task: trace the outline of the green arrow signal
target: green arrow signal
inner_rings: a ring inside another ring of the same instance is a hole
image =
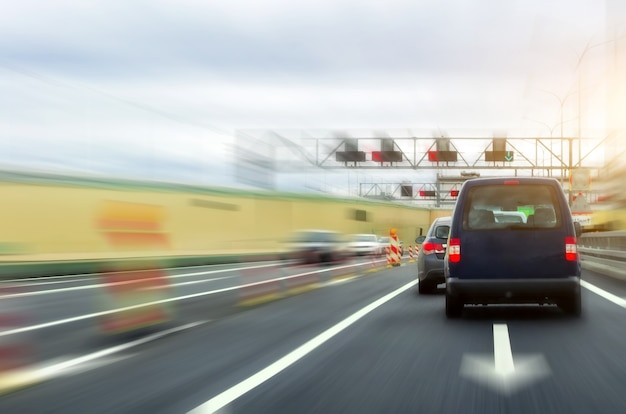
[[[513,161],[514,156],[513,152],[509,151],[507,151],[505,157],[505,161],[509,162]]]

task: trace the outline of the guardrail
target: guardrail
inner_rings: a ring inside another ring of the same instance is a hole
[[[601,273],[621,279],[626,280],[626,231],[611,231],[609,232],[587,233],[582,235],[578,240],[578,247],[581,257],[583,268]]]

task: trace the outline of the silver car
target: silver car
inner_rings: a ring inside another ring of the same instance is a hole
[[[354,256],[373,255],[379,255],[381,251],[377,236],[374,234],[356,234],[351,237],[350,243],[349,241],[348,246],[348,252]]]

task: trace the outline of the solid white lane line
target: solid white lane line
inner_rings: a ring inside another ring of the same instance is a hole
[[[2,283],[16,283],[23,286],[51,284],[70,283],[81,282],[87,280],[92,280],[97,278],[106,273],[121,273],[120,272],[91,273],[51,276],[46,276],[27,278],[12,279],[0,280]],[[194,275],[215,273],[245,269],[275,266],[277,264],[283,264],[286,262],[249,262],[249,264],[258,263],[264,263],[264,265],[245,267],[230,268],[215,270],[208,270],[200,272],[185,274],[183,274],[179,277],[185,277],[184,275]],[[195,266],[175,267],[163,268],[160,270],[167,270],[165,271],[196,268],[235,265],[240,264],[241,263],[233,263],[229,264],[201,265]],[[140,272],[144,270],[131,270],[129,271],[123,271],[125,273]],[[36,281],[38,280],[45,280],[46,282],[29,283],[32,281]],[[57,279],[67,279],[72,278],[76,280],[54,280]]]
[[[169,329],[152,334],[130,342],[108,348],[68,360],[39,368],[34,371],[34,375],[40,380],[46,380],[61,375],[66,371],[74,368],[79,365],[94,361],[94,360],[115,354],[146,343],[150,342],[171,334],[185,330],[207,323],[208,321],[198,321]]]
[[[183,278],[194,276],[206,275],[222,273],[233,272],[241,270],[257,269],[277,266],[275,265],[263,265],[259,266],[239,267],[236,268],[222,269],[217,270],[205,271],[177,274],[167,276],[172,279]]]
[[[412,281],[405,285],[371,303],[353,314],[305,343],[291,352],[250,377],[219,394],[192,410],[191,413],[213,413],[223,408],[240,397],[278,374],[301,359],[332,338],[340,333],[365,316],[384,304],[417,284],[417,281]]]
[[[97,279],[89,274],[89,277],[85,276],[79,279],[71,280],[64,280],[32,283],[27,282],[32,279],[14,279],[3,281],[5,280],[0,281],[3,283],[10,283],[14,285],[19,287],[36,286],[40,286],[56,284],[63,284],[84,282],[88,282]],[[44,279],[42,278],[34,278],[37,279]]]
[[[12,298],[41,295],[66,292],[80,290],[95,289],[105,287],[109,284],[98,283],[96,284],[55,289],[46,290],[3,295],[0,297],[5,298]],[[170,279],[174,279],[195,276],[229,272],[262,268],[276,266],[274,265],[262,265],[260,266],[255,266],[239,268],[222,269],[218,270],[206,271],[180,274],[167,276]],[[121,285],[136,283],[138,282],[132,280],[117,282],[115,283]],[[14,285],[17,287],[26,286],[21,284]],[[218,279],[209,279],[213,281]],[[150,278],[145,279],[149,280]]]
[[[344,266],[337,268],[318,270],[272,279],[251,283],[223,288],[210,291],[201,292],[175,297],[119,308],[72,317],[40,324],[0,331],[0,337],[12,335],[74,322],[131,310],[189,299],[251,287],[262,285],[268,283],[277,282],[318,273],[321,272],[326,272],[338,269],[364,265],[367,263]]]
[[[513,373],[515,371],[512,353],[507,324],[494,324],[493,327],[494,349],[494,353],[495,371],[500,374],[505,375]]]
[[[77,286],[65,288],[45,290],[18,293],[10,294],[4,294],[0,296],[2,298],[8,299],[9,298],[16,298],[42,295],[74,291],[81,290],[94,289],[101,288],[107,286],[106,284],[98,283],[99,284],[81,286]],[[125,283],[118,283],[121,284],[127,284],[131,282]],[[20,285],[16,287],[21,287]]]
[[[580,282],[581,286],[596,294],[613,303],[626,309],[626,300],[620,297],[606,291],[588,282],[581,280]]]
[[[225,292],[239,288],[240,286],[233,287],[204,292],[177,297],[154,301],[144,303],[135,305],[82,315],[44,323],[1,331],[0,332],[0,337],[13,335],[16,334],[60,325],[103,316],[116,313],[128,311],[145,307],[163,304],[191,298],[199,297],[217,293]]]
[[[176,287],[189,285],[198,284],[214,281],[228,279],[233,278],[229,276],[225,277],[222,277],[192,281],[176,283],[169,285],[172,287]],[[146,288],[143,290],[158,290],[163,288],[158,286],[154,286],[152,287]]]
[[[4,299],[52,294],[81,290],[96,289],[106,287],[110,284],[98,283],[97,284],[47,290],[0,295],[0,297]],[[248,270],[275,266],[275,264],[266,264],[266,265],[237,268],[215,270],[211,271],[195,272],[168,276],[168,278],[172,279],[195,276],[236,271],[237,270]],[[180,286],[201,283],[235,277],[233,276],[228,276],[228,277],[205,279],[199,281],[183,282],[170,285],[172,286]],[[350,266],[337,267],[330,269],[320,269],[319,272],[323,272],[355,266],[356,265],[348,265]],[[137,283],[137,281],[131,280],[127,281],[116,282],[116,284],[121,285]],[[21,287],[27,285],[19,284],[15,287]]]
[[[105,288],[113,284],[101,283],[98,284],[57,289],[10,294],[0,295],[0,298],[8,299],[9,298],[14,298],[43,295],[57,293],[81,290]],[[226,277],[214,278],[208,279],[204,279],[197,281],[174,283],[167,285],[166,287],[174,287],[192,284],[196,284],[231,278],[230,276]],[[140,283],[136,280],[131,280],[127,281],[115,282],[114,285],[126,285]],[[160,286],[154,287],[140,289],[143,290],[152,290],[163,289],[164,287]],[[148,278],[141,280],[144,281],[157,278]]]

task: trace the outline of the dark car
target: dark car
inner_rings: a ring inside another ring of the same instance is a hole
[[[580,233],[580,226],[575,225],[561,184],[554,178],[515,177],[511,178],[481,178],[466,181],[461,190],[453,213],[448,245],[444,262],[444,270],[446,285],[446,316],[459,317],[466,304],[518,303],[556,304],[568,313],[577,316],[581,314],[581,293],[580,284],[581,264],[577,251],[576,238]],[[526,222],[498,222],[495,217],[498,211],[509,211],[522,212],[526,217]]]
[[[422,242],[422,245],[417,256],[417,274],[419,282],[418,291],[421,294],[430,293],[436,289],[437,285],[445,282],[444,273],[444,259],[448,235],[450,229],[451,217],[439,217],[434,220],[425,237],[423,240],[416,239],[416,243]]]
[[[327,230],[301,230],[292,235],[290,239],[290,252],[289,257],[304,263],[323,263],[334,262],[346,259],[348,257],[347,244],[344,236],[338,232]]]

